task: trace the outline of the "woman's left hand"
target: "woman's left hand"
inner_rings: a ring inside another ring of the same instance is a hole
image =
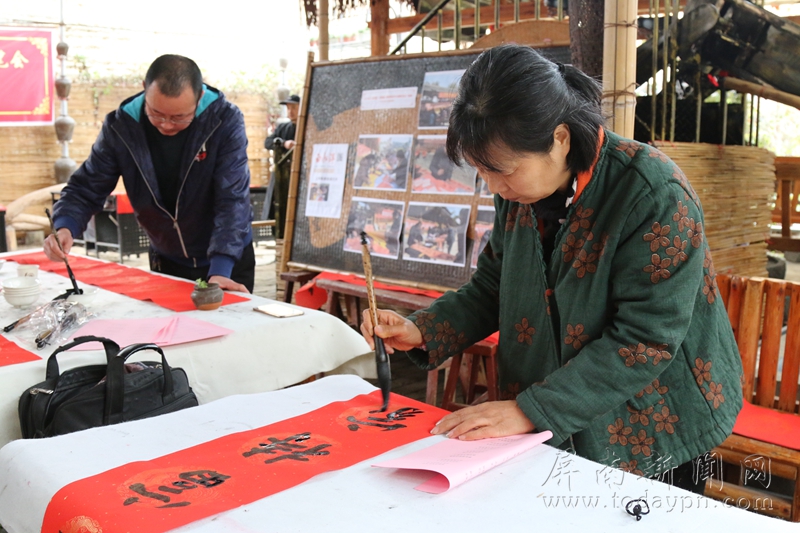
[[[534,426],[518,406],[516,400],[498,401],[487,402],[459,410],[444,417],[430,432],[435,435],[442,434],[449,438],[458,438],[462,440],[475,440],[487,438],[501,437],[527,433],[533,430]]]

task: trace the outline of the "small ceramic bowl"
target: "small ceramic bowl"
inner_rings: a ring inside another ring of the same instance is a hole
[[[87,307],[91,305],[95,298],[98,292],[98,288],[90,286],[79,287],[83,290],[83,294],[72,294],[66,299],[69,301],[79,303]]]
[[[35,288],[41,291],[41,283],[37,278],[31,277],[14,277],[4,280],[2,283],[3,289],[10,292],[17,292],[31,290]]]
[[[2,294],[8,303],[15,307],[26,307],[32,304],[38,300],[40,293],[38,292],[30,294],[18,294],[10,293],[5,289]]]

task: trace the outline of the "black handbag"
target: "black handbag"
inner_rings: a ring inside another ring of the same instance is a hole
[[[198,401],[189,384],[187,376],[182,368],[170,368],[160,347],[154,344],[135,344],[122,349],[111,339],[84,335],[55,350],[47,361],[46,380],[26,390],[19,400],[19,416],[23,438],[38,438],[54,436],[94,427],[147,418],[198,405]],[[93,341],[103,343],[107,361],[105,365],[82,366],[60,373],[56,355],[80,344]],[[161,354],[161,362],[126,363],[128,356],[143,350],[152,350]]]

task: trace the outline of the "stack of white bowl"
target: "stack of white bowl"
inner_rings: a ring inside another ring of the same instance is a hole
[[[38,279],[33,277],[15,277],[2,281],[3,295],[8,303],[16,307],[25,307],[31,305],[38,299],[41,292],[41,285]]]

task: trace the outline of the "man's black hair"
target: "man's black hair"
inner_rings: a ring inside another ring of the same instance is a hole
[[[149,87],[152,83],[157,81],[159,91],[164,95],[170,97],[176,97],[180,95],[188,84],[191,88],[198,101],[203,91],[203,84],[201,71],[194,61],[184,56],[168,54],[159,57],[150,65],[145,77],[145,88]]]
[[[570,148],[566,164],[573,174],[590,169],[595,157],[600,128],[604,122],[600,103],[602,92],[599,83],[572,66],[559,65],[545,58],[531,48],[517,45],[503,45],[484,52],[472,63],[461,78],[457,97],[453,105],[446,142],[448,157],[458,165],[466,158],[487,169],[496,172],[502,169],[501,162],[496,159],[497,147],[503,145],[515,153],[548,154],[553,145],[555,128],[561,124],[567,125],[570,131]]]

